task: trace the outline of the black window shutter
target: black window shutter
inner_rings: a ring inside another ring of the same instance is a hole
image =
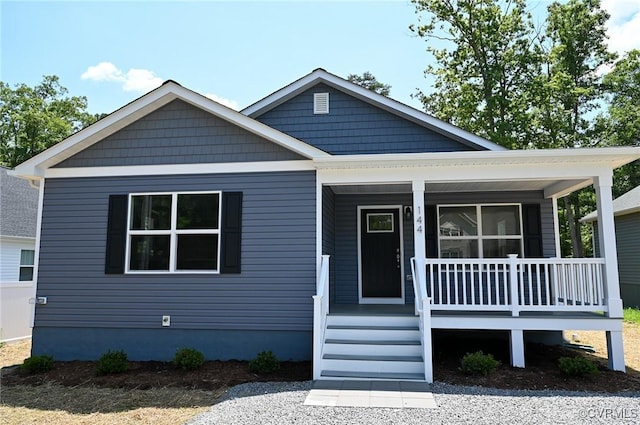
[[[106,250],[105,269],[105,274],[124,274],[126,239],[127,211],[128,201],[128,195],[110,195],[109,199]]]
[[[242,192],[224,192],[222,195],[222,212],[221,235],[221,273],[241,273],[241,235],[242,213]]]
[[[426,205],[425,208],[425,221],[424,226],[425,232],[426,254],[427,258],[438,258],[438,242],[437,219],[437,209],[435,205]]]
[[[543,258],[542,234],[540,204],[523,204],[522,207],[523,216],[524,248],[524,256],[527,258]]]

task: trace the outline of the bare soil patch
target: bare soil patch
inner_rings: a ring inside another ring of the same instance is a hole
[[[551,389],[608,392],[631,391],[640,391],[640,363],[636,363],[637,342],[640,337],[640,325],[625,324],[625,350],[631,358],[627,360],[627,374],[607,370],[606,351],[603,333],[601,342],[595,345],[596,353],[592,354],[558,346],[552,347],[536,344],[527,344],[525,353],[526,369],[509,367],[509,346],[506,340],[493,337],[484,338],[440,336],[434,336],[434,377],[436,381],[458,384],[511,389]],[[169,362],[129,362],[130,370],[120,374],[97,376],[95,362],[74,361],[70,362],[56,362],[51,372],[30,375],[17,368],[3,369],[2,384],[6,390],[8,386],[39,386],[51,384],[73,387],[115,388],[129,390],[146,390],[156,388],[168,388],[210,391],[223,391],[228,387],[247,382],[280,381],[302,381],[312,379],[312,366],[310,362],[282,362],[280,370],[269,374],[250,373],[247,361],[208,361],[199,370],[187,371],[177,369]],[[461,357],[466,353],[480,350],[491,354],[502,363],[497,371],[485,377],[467,376],[459,370]],[[594,377],[574,378],[563,375],[557,366],[559,358],[565,356],[584,356],[598,364],[599,373]],[[589,333],[581,332],[579,337],[584,339]],[[14,364],[21,363],[27,354]]]

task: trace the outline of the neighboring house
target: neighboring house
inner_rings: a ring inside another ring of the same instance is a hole
[[[29,305],[29,299],[34,297],[35,285],[33,280],[35,253],[35,245],[37,224],[38,190],[30,185],[29,181],[8,175],[8,169],[0,166],[0,341],[8,341],[26,338],[31,335],[31,317],[32,309]]]
[[[513,365],[524,367],[524,341],[532,332],[589,329],[607,331],[610,367],[625,370],[622,343],[622,308],[612,239],[606,239],[600,259],[558,259],[557,199],[592,183],[598,190],[601,204],[607,206],[601,232],[612,235],[611,170],[640,157],[640,148],[626,148],[511,151],[412,108],[318,69],[238,113],[170,81],[17,167],[16,174],[39,182],[43,191],[37,293],[49,301],[36,307],[33,354],[50,354],[61,360],[95,359],[109,349],[124,349],[132,360],[169,360],[179,347],[194,347],[211,359],[251,359],[261,350],[272,350],[280,359],[313,359],[315,379],[405,379],[432,380],[431,329],[499,329],[510,335]]]
[[[621,297],[625,306],[640,306],[640,185],[613,201],[613,206],[618,263]],[[598,229],[598,211],[594,211],[584,217],[581,221],[592,225],[595,256],[600,256],[600,241]]]

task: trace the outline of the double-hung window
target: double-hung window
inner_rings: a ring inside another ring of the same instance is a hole
[[[438,207],[439,253],[441,258],[503,258],[510,254],[517,254],[522,258],[523,246],[521,213],[519,204],[488,204],[484,205],[446,205]]]
[[[19,279],[19,281],[29,281],[33,280],[34,268],[35,250],[21,250],[20,253]]]
[[[127,239],[127,271],[132,272],[219,272],[220,250],[221,192],[175,192],[171,193],[133,194],[129,195],[129,213]]]

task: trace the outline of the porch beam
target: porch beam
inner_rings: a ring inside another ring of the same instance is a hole
[[[544,197],[547,198],[558,197],[562,197],[567,195],[575,191],[591,185],[594,182],[590,179],[586,180],[566,180],[555,183],[549,186],[544,189]]]
[[[494,164],[440,165],[435,164],[427,166],[385,167],[372,166],[368,168],[346,169],[335,168],[329,169],[319,169],[318,172],[324,184],[335,185],[382,184],[387,183],[410,182],[417,180],[433,182],[442,182],[515,180],[539,180],[568,179],[588,182],[594,174],[604,173],[611,170],[596,164],[570,164],[560,167],[556,164],[521,164],[517,165],[507,164],[500,166]]]
[[[612,193],[612,173],[610,170],[609,173],[601,175],[595,178],[594,182],[596,193],[598,216],[598,229],[600,254],[605,260],[604,270],[605,280],[604,290],[607,301],[608,309],[608,316],[614,318],[623,318],[623,310],[622,301],[620,295],[616,239]]]

